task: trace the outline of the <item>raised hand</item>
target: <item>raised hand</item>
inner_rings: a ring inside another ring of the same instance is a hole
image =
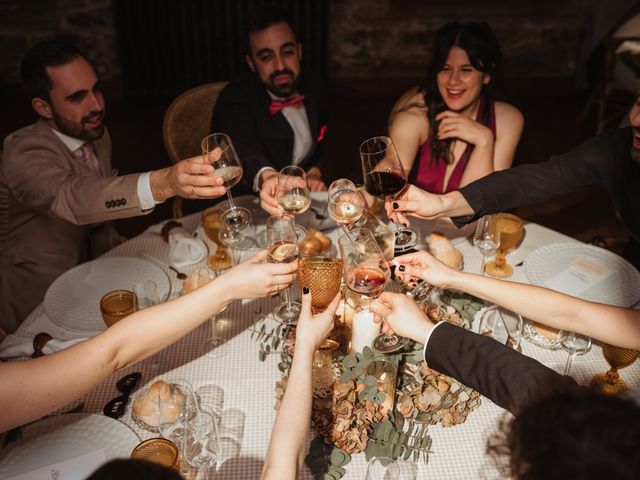
[[[215,168],[203,162],[202,155],[182,160],[171,167],[151,172],[150,183],[153,196],[156,201],[161,202],[175,196],[193,199],[200,198],[215,198],[224,195],[226,191],[221,177],[211,175]]]
[[[278,204],[277,197],[277,193],[278,173],[274,171],[266,171],[262,173],[263,179],[260,191],[260,202],[262,209],[271,215],[279,216],[283,216],[283,213]]]
[[[300,348],[309,348],[315,351],[322,342],[329,334],[333,328],[335,312],[339,304],[342,295],[339,292],[324,311],[314,316],[311,311],[311,295],[308,290],[303,293],[301,313],[297,323],[296,332],[296,351]]]
[[[494,136],[491,130],[487,127],[465,115],[448,110],[446,110],[435,116],[438,123],[437,139],[442,140],[455,138],[480,147],[485,147],[493,144],[494,140]]]
[[[232,268],[222,275],[219,279],[224,279],[225,283],[236,299],[249,299],[262,297],[274,294],[288,288],[295,278],[298,267],[298,260],[288,263],[266,263],[267,251],[265,250],[248,260]]]
[[[459,272],[447,266],[425,251],[419,251],[396,257],[393,264],[399,264],[396,270],[395,275],[403,281],[406,281],[411,278],[418,278],[424,280],[429,284],[444,288],[448,287],[451,281]]]

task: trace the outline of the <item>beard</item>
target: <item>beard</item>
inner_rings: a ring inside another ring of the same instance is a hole
[[[68,120],[58,115],[56,111],[52,109],[52,118],[56,126],[60,132],[71,137],[87,141],[93,141],[102,137],[104,133],[104,125],[102,121],[104,117],[104,110],[101,111],[91,112],[86,116],[81,119],[80,123],[76,123]],[[86,126],[87,123],[92,121],[99,117],[101,121],[98,127],[90,128]]]
[[[291,96],[296,92],[298,83],[298,77],[289,69],[282,69],[284,70],[275,71],[270,75],[268,84],[265,87],[276,96],[282,98],[287,98]],[[286,74],[291,79],[286,83],[275,83],[275,78]]]

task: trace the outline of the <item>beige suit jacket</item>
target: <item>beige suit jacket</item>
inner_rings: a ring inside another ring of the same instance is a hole
[[[116,177],[111,174],[111,144],[108,132],[93,143],[102,175],[96,176],[74,156],[43,120],[17,131],[5,138],[3,159],[0,163],[0,327],[11,333],[43,299],[47,288],[60,274],[83,261],[93,258],[117,244],[117,235],[109,220],[143,214],[138,205],[137,188],[138,174]]]

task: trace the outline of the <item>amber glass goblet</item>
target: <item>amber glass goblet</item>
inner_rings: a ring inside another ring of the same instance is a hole
[[[495,236],[498,240],[498,245],[495,260],[487,263],[485,269],[488,274],[495,277],[510,277],[513,273],[513,267],[507,263],[506,258],[507,253],[515,249],[521,241],[523,233],[523,221],[515,215],[507,213],[499,213],[495,215]]]
[[[618,370],[626,367],[632,364],[640,354],[640,352],[635,350],[611,346],[612,345],[603,345],[602,349],[604,358],[611,367],[607,372],[594,375],[591,382],[591,387],[603,394],[616,395],[629,389],[625,381],[619,375]]]

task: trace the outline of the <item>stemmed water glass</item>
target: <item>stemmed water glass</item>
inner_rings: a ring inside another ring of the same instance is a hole
[[[268,219],[266,224],[267,230],[267,234],[268,252],[267,261],[271,263],[289,263],[296,260],[299,256],[299,250],[297,244],[297,237],[294,223],[292,217],[279,217],[273,216]],[[285,301],[279,305],[274,310],[274,314],[286,323],[293,323],[298,318],[302,305],[298,302],[292,302],[290,298],[290,288],[284,289]]]
[[[378,136],[365,141],[359,146],[365,190],[371,195],[391,202],[400,195],[407,185],[407,176],[392,140],[388,137]],[[414,230],[406,227],[400,228],[396,223],[396,236],[395,247],[397,251],[404,252],[414,247],[418,241],[418,233]]]
[[[588,352],[591,348],[592,341],[590,337],[589,337],[572,332],[564,332],[560,340],[562,347],[569,352],[566,364],[562,375],[569,375],[574,358],[578,355],[582,355]]]
[[[477,222],[473,240],[474,245],[481,251],[483,258],[481,268],[482,275],[485,275],[485,266],[487,256],[496,251],[500,244],[500,240],[499,235],[496,234],[495,223],[495,217],[491,215],[485,215],[478,220]]]
[[[223,212],[221,216],[221,220],[231,226],[239,229],[251,222],[251,214],[249,210],[243,207],[239,207],[234,204],[231,192],[231,188],[237,184],[242,177],[243,172],[243,168],[231,140],[228,135],[221,133],[214,133],[207,136],[202,140],[201,145],[202,153],[205,163],[210,164],[214,167],[213,175],[222,177],[227,193],[230,208]]]
[[[283,212],[287,215],[292,216],[303,213],[311,206],[310,191],[307,184],[306,173],[303,168],[293,165],[289,165],[280,170],[277,183],[276,197],[279,205]]]

